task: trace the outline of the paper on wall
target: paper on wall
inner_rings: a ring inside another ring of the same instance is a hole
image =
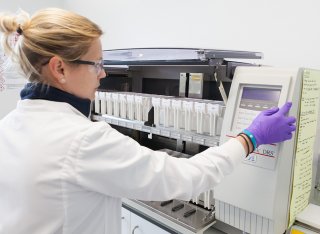
[[[298,127],[297,132],[298,136],[296,146],[296,157],[293,178],[293,186],[291,198],[290,210],[289,227],[292,225],[295,220],[297,214],[303,210],[308,204],[311,191],[312,179],[312,166],[314,151],[314,145],[315,143],[317,126],[319,101],[320,95],[320,71],[305,69],[303,73],[302,91],[301,96],[299,118],[297,124]]]

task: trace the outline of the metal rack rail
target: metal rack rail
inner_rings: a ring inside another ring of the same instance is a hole
[[[93,114],[90,118],[94,121],[104,121],[110,124],[128,128],[148,133],[162,136],[174,139],[181,140],[198,144],[211,147],[214,146],[218,146],[219,144],[220,137],[216,136],[210,136],[191,132],[182,130],[178,130],[173,128],[161,127],[153,127],[144,125],[144,122],[125,119],[112,116],[108,115],[99,115]]]

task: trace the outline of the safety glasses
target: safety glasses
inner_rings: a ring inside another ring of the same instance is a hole
[[[78,64],[88,65],[92,65],[95,69],[96,74],[99,75],[101,72],[103,68],[104,63],[102,59],[98,61],[93,61],[81,60],[77,60],[71,61],[71,63]]]
[[[99,75],[101,72],[103,68],[104,63],[103,60],[103,59],[96,61],[91,61],[83,60],[77,59],[79,60],[70,61],[68,62],[76,64],[91,65],[94,67],[96,74],[97,75]],[[50,59],[40,65],[44,66],[47,65],[49,63]]]

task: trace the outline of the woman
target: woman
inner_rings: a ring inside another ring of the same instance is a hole
[[[244,133],[218,147],[211,148],[189,159],[176,159],[163,152],[156,152],[141,146],[132,139],[121,134],[103,122],[91,122],[88,118],[90,110],[90,104],[99,85],[100,79],[106,76],[102,66],[101,29],[95,24],[86,18],[71,12],[59,9],[47,9],[37,12],[30,20],[25,13],[18,16],[4,15],[0,17],[0,29],[4,34],[4,42],[8,41],[11,34],[16,32],[20,35],[14,51],[4,43],[7,53],[17,60],[30,82],[21,92],[21,99],[18,103],[16,109],[0,121],[0,233],[120,233],[120,219],[121,197],[144,200],[166,200],[175,198],[187,200],[213,187],[226,175],[232,172],[245,156],[260,144],[273,143],[290,139],[295,128],[293,117],[286,117],[291,105],[287,104],[280,109],[274,108],[261,113]]]

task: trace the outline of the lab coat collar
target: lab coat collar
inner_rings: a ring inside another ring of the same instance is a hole
[[[68,103],[79,111],[84,115],[89,118],[90,112],[90,106],[91,102],[89,99],[85,99],[77,97],[71,94],[51,86],[46,85],[41,83],[35,84],[31,83],[27,83],[20,93],[20,96],[22,100],[27,99],[39,99],[51,101]]]

